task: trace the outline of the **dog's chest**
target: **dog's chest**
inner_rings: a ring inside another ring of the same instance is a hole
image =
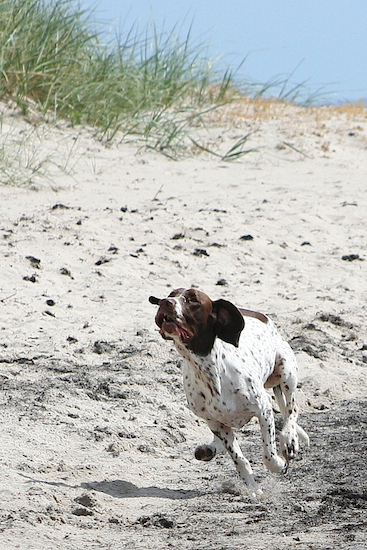
[[[240,427],[247,423],[258,411],[260,405],[259,398],[264,382],[269,375],[274,365],[275,355],[275,349],[269,348],[268,352],[264,354],[264,349],[259,357],[255,358],[253,349],[245,347],[238,350],[229,344],[225,344],[217,340],[210,355],[203,358],[192,355],[182,354],[185,359],[183,375],[184,387],[189,407],[194,413],[208,421],[215,420],[229,426]]]

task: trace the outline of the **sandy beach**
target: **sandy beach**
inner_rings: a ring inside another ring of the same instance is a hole
[[[249,153],[230,163],[197,149],[177,161],[119,140],[106,144],[96,139],[90,129],[27,122],[12,106],[2,104],[2,150],[8,163],[0,188],[0,301],[1,463],[0,548],[27,550],[128,549],[311,549],[366,549],[366,438],[367,326],[366,321],[367,281],[367,109],[357,106],[304,108],[265,100],[256,106],[242,101],[212,114],[207,129],[197,128],[197,141],[224,155],[246,134]],[[209,429],[187,409],[181,379],[181,362],[171,343],[162,340],[154,323],[155,308],[148,301],[148,295],[165,296],[175,287],[196,287],[210,295],[270,315],[296,352],[299,365],[300,424],[309,431],[311,442],[284,477],[270,474],[262,465],[260,435],[255,419],[239,434],[241,445],[251,461],[265,495],[255,503],[239,479],[229,457],[223,456],[207,464],[196,462],[192,452],[198,444],[210,441]]]

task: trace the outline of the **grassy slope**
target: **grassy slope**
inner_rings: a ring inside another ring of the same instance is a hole
[[[273,116],[278,109],[273,100],[263,99],[264,95],[276,90],[282,102],[295,100],[303,85],[292,86],[289,79],[276,79],[261,88],[242,83],[241,90],[252,90],[254,99],[247,93],[240,94],[229,71],[218,75],[200,46],[193,48],[190,33],[182,40],[174,30],[167,34],[159,34],[153,26],[140,33],[134,28],[126,36],[106,45],[102,43],[100,34],[93,31],[90,11],[82,12],[75,0],[0,0],[0,101],[13,100],[26,115],[31,111],[36,118],[51,121],[63,119],[72,124],[84,124],[95,128],[98,135],[109,141],[116,133],[174,157],[187,144],[193,144],[197,151],[209,149],[192,140],[192,129],[204,123],[228,124],[228,120]],[[245,134],[223,158],[230,160],[252,151],[247,147]],[[0,142],[0,173],[6,157],[3,138]]]
[[[172,32],[167,36],[158,34],[154,28],[142,34],[132,31],[124,39],[109,45],[103,45],[98,34],[93,33],[89,18],[91,12],[82,12],[73,0],[0,0],[0,99],[12,98],[26,113],[31,105],[50,120],[62,117],[76,124],[82,123],[96,127],[101,134],[110,139],[119,129],[126,134],[134,134],[150,141],[151,145],[158,149],[168,149],[179,140],[180,135],[193,119],[200,117],[200,113],[221,101],[230,83],[230,77],[226,74],[218,81],[209,62],[201,57],[200,52],[191,47],[189,35],[182,41]]]

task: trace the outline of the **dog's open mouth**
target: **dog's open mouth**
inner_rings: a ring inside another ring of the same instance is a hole
[[[174,339],[175,336],[178,336],[182,342],[187,342],[191,339],[191,335],[182,325],[177,318],[175,319],[167,315],[159,315],[156,321],[158,326],[160,327],[160,333],[163,338],[168,339]]]

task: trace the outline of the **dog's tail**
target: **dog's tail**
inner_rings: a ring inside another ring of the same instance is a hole
[[[297,433],[300,439],[309,447],[310,443],[309,437],[307,433],[297,424],[296,427]]]
[[[286,418],[286,405],[284,395],[280,386],[278,385],[273,388],[273,391],[278,405],[282,416],[284,418]],[[296,427],[297,433],[300,439],[309,446],[310,442],[309,437],[305,431],[297,424],[296,423]]]

